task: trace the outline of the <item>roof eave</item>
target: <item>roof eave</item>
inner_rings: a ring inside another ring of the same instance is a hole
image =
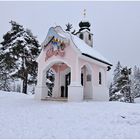
[[[84,53],[81,54],[87,57],[91,58],[102,63],[106,64],[110,66],[114,66],[113,65],[107,62],[94,57]]]

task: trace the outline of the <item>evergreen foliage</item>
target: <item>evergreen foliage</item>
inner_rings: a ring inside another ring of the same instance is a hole
[[[66,23],[66,31],[70,31],[72,28],[72,24],[68,23],[67,25]]]
[[[122,66],[121,65],[119,60],[114,71],[114,75],[113,80],[115,84],[117,83],[118,79],[121,75]]]
[[[67,25],[66,23],[66,27],[65,31],[66,31],[70,32],[73,27],[72,28],[72,24],[68,23]],[[76,35],[76,30],[74,29],[71,33],[71,34]]]
[[[134,98],[136,98],[140,97],[140,70],[136,65],[133,70],[133,75],[131,77],[132,81],[131,85],[131,89],[133,93]]]
[[[113,81],[110,86],[109,89],[109,93],[110,99],[108,100],[113,101],[120,100],[122,98],[122,94],[119,92],[121,88],[121,87],[118,83],[119,77],[120,79],[122,67],[119,61],[118,62],[115,69],[114,70],[114,74],[113,72],[114,78],[113,76]]]
[[[7,74],[7,78],[14,79],[18,79],[19,77],[22,81],[23,79],[23,87],[22,92],[26,94],[27,92],[27,84],[36,82],[37,68],[37,64],[35,60],[38,55],[40,51],[40,46],[36,38],[29,29],[23,29],[25,28],[21,25],[20,25],[14,21],[12,21],[10,22],[11,26],[11,30],[6,33],[3,37],[3,41],[1,42],[0,53],[1,51],[0,58],[0,69],[2,66],[4,70],[5,69],[7,73],[10,73],[10,75]]]
[[[109,90],[110,101],[121,101],[133,103],[135,98],[136,98],[140,97],[140,69],[136,66],[134,67],[133,71],[133,73],[129,67],[129,69],[126,67],[121,68],[123,67],[120,64],[120,62],[118,62],[116,67],[114,71],[114,74],[113,81],[110,85]]]
[[[0,62],[1,66],[0,64],[0,90],[8,91],[12,90],[10,89],[10,85],[11,79],[10,78],[9,71],[4,67],[3,62]]]
[[[120,93],[121,93],[123,97],[123,101],[126,102],[133,103],[134,101],[134,99],[132,95],[133,94],[131,90],[131,78],[130,80],[131,69],[129,69],[126,67],[124,67],[121,71],[121,75],[118,79],[117,84],[118,82],[118,87],[120,87]]]
[[[46,84],[48,88],[48,96],[52,96],[52,93],[54,85],[55,76],[52,70],[50,69],[49,69],[46,74]]]

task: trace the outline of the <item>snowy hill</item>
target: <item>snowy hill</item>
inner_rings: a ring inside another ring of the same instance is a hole
[[[26,95],[19,93],[9,93],[0,91],[0,138],[26,138],[70,138],[113,138],[140,138],[140,103],[134,104],[115,102],[98,102],[86,101],[78,103],[59,102],[51,101],[44,101],[34,100],[32,96]]]

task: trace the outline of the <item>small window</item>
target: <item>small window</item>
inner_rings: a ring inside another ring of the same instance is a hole
[[[83,73],[81,73],[81,84],[83,87]]]
[[[89,33],[89,40],[91,40],[91,35]]]
[[[102,82],[102,76],[100,71],[99,73],[99,83],[101,86]]]
[[[87,81],[91,81],[91,75],[89,73],[87,76]]]
[[[83,33],[81,33],[79,37],[81,37],[79,38],[83,40]]]

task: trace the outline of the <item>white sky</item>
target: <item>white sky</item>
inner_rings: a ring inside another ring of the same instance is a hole
[[[87,9],[87,14],[86,18],[89,20],[92,25],[91,29],[94,35],[94,46],[98,51],[102,53],[102,55],[112,62],[113,65],[116,65],[117,61],[120,60],[122,64],[133,67],[135,65],[140,66],[140,54],[139,56],[140,50],[140,1],[134,2],[131,1],[127,2],[123,2],[119,1],[115,2],[112,1],[108,2],[103,1],[103,2],[94,1],[86,2],[82,2],[78,1],[78,2],[73,1],[69,2],[62,1],[62,2],[58,1],[30,2],[26,1],[22,2],[4,2],[0,1],[0,41],[2,41],[2,37],[10,28],[9,20],[14,20],[25,27],[32,30],[33,34],[37,36],[40,43],[42,43],[46,36],[49,28],[52,26],[59,25],[65,28],[65,24],[69,22],[73,24],[74,29],[78,29],[78,24],[83,18],[83,9]]]

